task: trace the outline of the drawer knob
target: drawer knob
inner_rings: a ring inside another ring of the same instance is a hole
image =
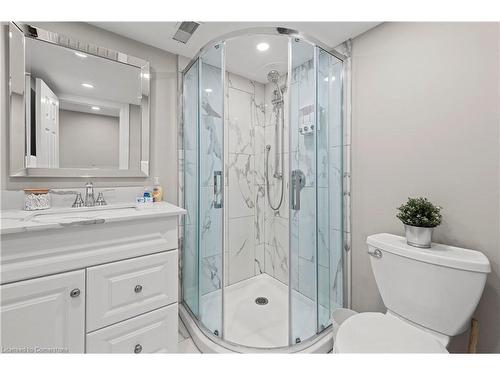
[[[70,297],[75,298],[79,296],[81,292],[79,288],[76,288],[70,291]]]
[[[143,287],[140,285],[136,285],[134,289],[134,290],[136,293],[140,293],[142,291]]]
[[[142,352],[142,345],[138,344],[136,346],[135,344],[134,353],[137,354],[138,354]]]

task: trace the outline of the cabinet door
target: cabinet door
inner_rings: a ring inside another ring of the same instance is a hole
[[[87,334],[86,347],[87,353],[157,353],[173,353],[177,352],[178,337],[178,304],[173,304],[110,326],[104,328]]]
[[[1,345],[3,353],[14,352],[61,352],[82,353],[84,349],[85,276],[85,270],[71,272],[28,280],[0,286],[1,304]]]

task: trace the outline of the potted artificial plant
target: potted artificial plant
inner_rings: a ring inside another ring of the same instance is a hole
[[[425,198],[421,197],[416,198],[409,198],[407,202],[399,207],[397,217],[404,223],[407,241],[409,245],[421,248],[430,248],[431,244],[433,229],[437,226],[441,224],[442,216],[440,212],[442,208],[433,204]]]

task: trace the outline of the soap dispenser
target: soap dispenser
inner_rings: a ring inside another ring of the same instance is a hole
[[[153,202],[162,202],[163,192],[161,185],[159,183],[159,179],[158,177],[154,177],[154,185],[152,194],[153,196]]]

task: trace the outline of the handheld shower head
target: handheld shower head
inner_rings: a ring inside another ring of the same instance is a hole
[[[270,70],[267,76],[268,81],[272,83],[278,84],[280,77],[280,75],[278,71],[276,70]]]
[[[267,78],[270,83],[274,83],[274,84],[276,87],[276,92],[278,96],[279,94],[279,100],[282,101],[283,101],[283,94],[281,89],[279,85],[280,75],[278,71],[276,70],[272,70],[267,74]]]

